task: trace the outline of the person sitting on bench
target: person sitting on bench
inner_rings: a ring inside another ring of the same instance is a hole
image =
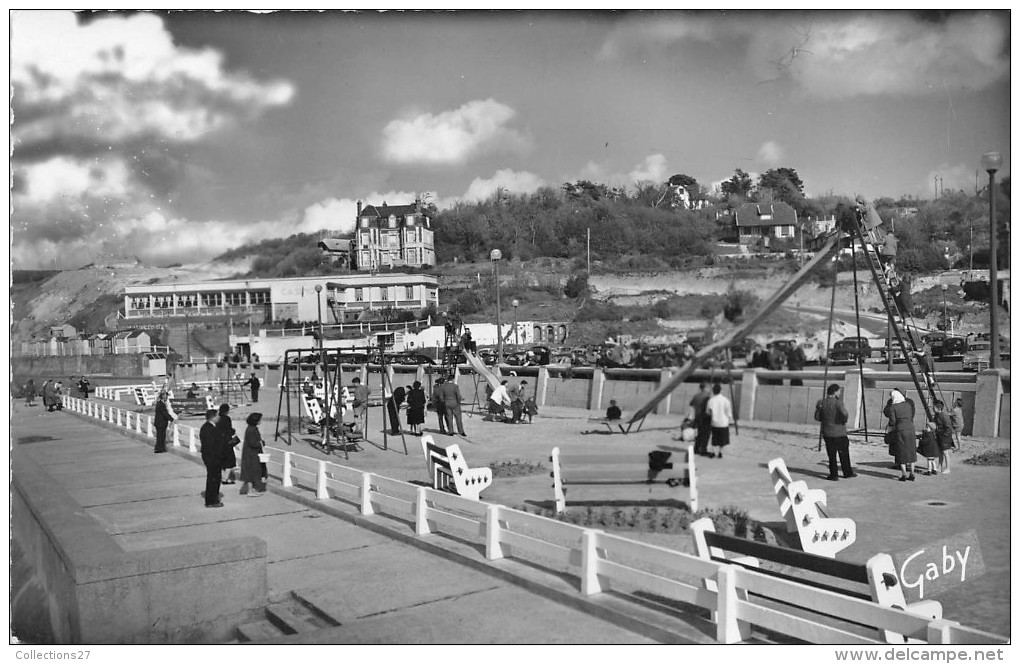
[[[606,414],[606,419],[610,421],[619,420],[622,418],[622,413],[620,408],[619,408],[615,399],[610,401],[610,405],[607,409]]]

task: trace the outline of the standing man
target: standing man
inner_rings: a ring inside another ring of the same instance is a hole
[[[440,433],[445,435],[447,431],[445,423],[446,410],[443,401],[441,387],[446,380],[444,376],[440,375],[436,380],[431,397],[431,400],[436,412],[439,426]]]
[[[173,410],[167,399],[167,391],[161,390],[158,395],[157,401],[155,405],[154,423],[156,438],[156,442],[154,448],[154,453],[166,453],[166,435],[169,424],[175,420],[177,415]]]
[[[88,395],[90,387],[90,383],[85,375],[82,375],[80,379],[77,384],[77,386],[81,394],[81,399],[88,399]]]
[[[444,382],[438,389],[443,403],[447,435],[453,435],[453,424],[455,419],[458,434],[462,436],[466,436],[462,422],[461,403],[461,395],[458,385],[452,380]]]
[[[711,397],[708,381],[702,380],[699,385],[699,392],[694,395],[690,402],[691,420],[697,430],[694,451],[696,455],[715,457],[714,453],[708,452],[708,446],[711,433],[711,418],[707,412],[707,404]]]
[[[723,448],[729,444],[729,428],[734,421],[731,402],[722,392],[720,383],[716,382],[713,386],[712,395],[707,402],[706,409],[710,419],[712,434],[712,445],[717,448],[715,456],[721,459]]]
[[[253,403],[258,403],[258,396],[261,383],[255,372],[253,371],[249,379],[242,384],[242,386],[246,385],[250,385],[251,397]]]
[[[840,395],[840,385],[832,384],[827,388],[826,397],[817,402],[813,419],[821,423],[821,434],[824,440],[829,463],[829,480],[838,481],[837,464],[837,454],[841,465],[844,478],[850,478],[857,477],[851,466],[849,451],[849,441],[846,429],[846,423],[850,417]]]
[[[914,353],[929,389],[933,387],[935,379],[934,378],[935,367],[931,348],[929,344],[926,340],[922,340],[920,348]]]
[[[527,381],[523,380],[516,386],[514,390],[510,392],[513,417],[510,423],[521,423],[523,415],[525,411],[525,398],[527,387]]]
[[[786,356],[787,369],[790,371],[802,371],[806,363],[806,356],[803,349],[799,344],[797,340],[792,340],[791,344],[787,351]],[[790,386],[803,386],[803,381],[799,378],[792,378],[790,382]]]
[[[206,484],[205,490],[202,494],[205,500],[205,507],[212,508],[224,506],[220,499],[220,486],[222,462],[226,447],[217,427],[217,411],[209,408],[206,412],[206,421],[200,429],[201,456],[207,471]]]
[[[356,422],[356,426],[361,432],[363,436],[367,437],[367,417],[368,401],[370,392],[367,386],[362,385],[360,377],[355,377],[352,379],[353,393],[353,400],[352,405]]]

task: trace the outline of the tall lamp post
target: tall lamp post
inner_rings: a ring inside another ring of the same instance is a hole
[[[990,234],[990,265],[989,272],[991,293],[990,298],[990,360],[989,367],[993,369],[998,368],[999,358],[998,320],[997,307],[998,303],[997,270],[996,206],[995,197],[995,174],[1001,166],[1002,158],[1000,152],[988,152],[982,156],[981,163],[983,168],[989,175],[989,212]]]
[[[519,305],[519,301],[516,299],[512,299],[512,305],[514,313],[514,327],[515,347],[515,351],[519,348],[519,337],[518,326],[517,309]]]
[[[314,286],[317,296],[317,302],[318,324],[319,330],[318,339],[318,343],[320,354],[323,349],[323,330],[321,304],[321,295],[322,287],[319,283]]]
[[[944,331],[951,332],[951,330],[945,329],[950,327],[950,322],[948,318],[947,307],[947,297],[948,285],[944,283],[941,286],[943,297],[944,312],[943,321]]]
[[[494,266],[496,301],[497,350],[497,366],[503,362],[503,345],[501,327],[500,286],[498,268],[498,264],[502,257],[500,249],[493,249],[490,253],[490,258]]]

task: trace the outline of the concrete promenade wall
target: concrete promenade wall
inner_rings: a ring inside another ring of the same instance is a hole
[[[858,368],[852,367],[817,367],[800,372],[752,369],[718,370],[699,370],[660,403],[655,413],[683,415],[701,380],[722,380],[725,394],[731,397],[738,419],[802,424],[813,422],[814,404],[822,397],[826,384],[837,383],[844,387],[844,401],[852,407],[851,426],[877,430],[885,427],[885,419],[881,412],[893,387],[917,400],[916,390],[906,370],[887,372],[864,368],[864,381]],[[675,369],[608,369],[585,367],[569,370],[559,366],[539,367],[515,367],[503,365],[500,372],[507,378],[512,371],[529,382],[528,394],[535,396],[538,406],[573,407],[602,413],[614,398],[623,410],[625,418],[648,400]],[[1009,370],[1000,370],[975,373],[944,371],[937,374],[944,399],[949,405],[959,398],[963,400],[965,435],[1010,437]],[[194,380],[222,379],[229,374],[257,372],[266,386],[276,387],[283,378],[278,364],[182,364],[175,367],[179,385]],[[457,372],[457,382],[465,402],[485,404],[485,383],[463,366]],[[393,387],[409,385],[419,379],[428,391],[431,384],[425,367],[391,366]],[[343,380],[345,384],[359,374],[377,396],[381,382],[377,366],[357,367],[344,365]],[[924,410],[918,406],[915,426],[924,426]],[[311,365],[302,367],[302,375],[311,374]],[[790,385],[796,377],[803,385]]]
[[[102,355],[74,355],[35,357],[12,357],[12,372],[18,382],[23,383],[30,377],[36,379],[37,385],[41,385],[40,377],[62,378],[66,380],[70,375],[93,374],[110,374],[123,380],[124,377],[143,377],[143,354],[134,353],[130,354]]]
[[[231,637],[236,626],[248,620],[267,604],[266,543],[256,536],[127,552],[122,549],[97,521],[85,512],[35,461],[15,449],[16,470],[11,479],[12,536],[24,552],[46,599],[47,630],[59,644],[223,642]]]

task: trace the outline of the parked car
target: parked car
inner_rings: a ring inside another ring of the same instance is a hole
[[[827,354],[825,350],[825,344],[819,341],[806,341],[801,344],[801,347],[804,352],[807,365],[813,365],[824,364],[827,360]]]
[[[990,367],[990,359],[991,345],[990,341],[976,340],[978,341],[971,341],[963,357],[963,369],[970,371],[978,371]]]
[[[872,357],[873,351],[867,338],[861,337],[848,337],[844,339],[836,342],[830,351],[828,356],[830,364],[851,364],[856,363],[862,360],[868,360]]]
[[[780,339],[771,341],[766,344],[766,349],[769,350],[776,348],[784,354],[788,352],[794,341],[793,339]]]

